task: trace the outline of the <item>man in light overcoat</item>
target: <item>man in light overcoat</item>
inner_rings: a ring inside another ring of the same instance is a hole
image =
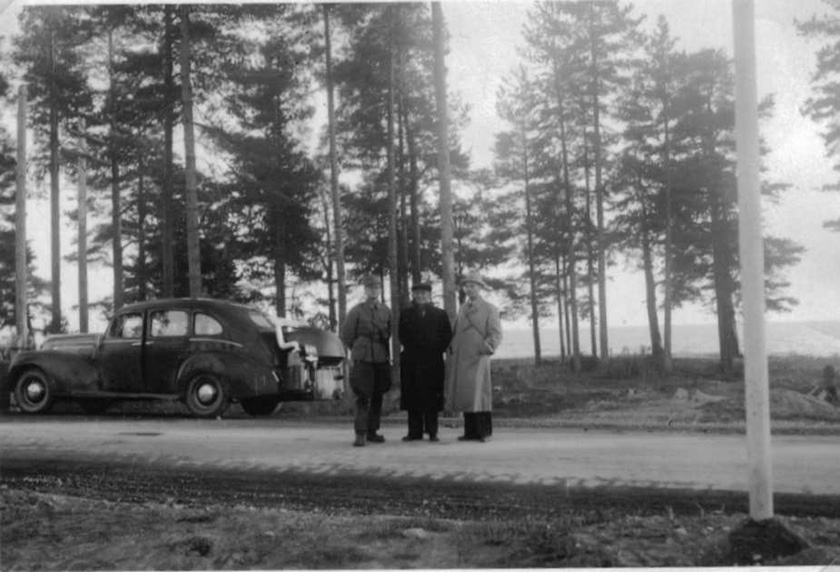
[[[450,410],[464,412],[464,434],[458,440],[483,442],[492,435],[492,403],[491,358],[503,339],[499,310],[481,296],[481,290],[487,287],[479,274],[467,274],[462,283],[467,299],[460,308],[453,326],[453,338],[451,342],[447,361],[446,404]]]

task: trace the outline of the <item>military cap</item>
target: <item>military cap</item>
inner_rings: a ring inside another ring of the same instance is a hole
[[[431,284],[427,282],[420,282],[414,284],[411,290],[413,291],[417,291],[418,290],[431,292],[432,288]]]
[[[377,287],[381,286],[380,280],[376,277],[372,275],[365,275],[360,281],[360,285],[367,287]]]
[[[473,283],[478,285],[481,287],[486,289],[487,287],[486,283],[482,279],[481,275],[475,272],[471,272],[464,276],[461,281],[461,285],[465,285],[469,283]]]

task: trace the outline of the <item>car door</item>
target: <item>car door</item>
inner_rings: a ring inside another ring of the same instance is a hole
[[[102,340],[98,359],[102,375],[103,390],[126,393],[135,393],[143,391],[142,359],[143,351],[143,312],[129,312],[114,316]]]
[[[148,321],[146,345],[146,350],[144,358],[144,372],[146,383],[152,393],[173,393],[176,389],[175,382],[180,365],[188,357],[190,348],[189,331],[189,311],[184,308],[152,310],[148,311]]]

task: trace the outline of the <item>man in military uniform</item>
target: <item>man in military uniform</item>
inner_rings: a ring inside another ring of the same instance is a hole
[[[350,351],[351,368],[350,385],[356,397],[355,436],[354,446],[364,446],[366,442],[379,443],[384,442],[384,437],[376,432],[379,430],[383,395],[391,388],[391,369],[389,341],[392,329],[390,309],[380,301],[381,287],[379,280],[373,276],[367,276],[361,282],[364,287],[365,300],[352,308],[348,313],[341,330],[342,341]]]
[[[400,313],[399,339],[403,347],[400,361],[401,383],[400,408],[408,411],[408,433],[402,440],[407,441],[422,440],[424,432],[428,433],[430,441],[438,442],[438,414],[443,408],[444,378],[445,374],[443,357],[451,338],[451,329],[446,311],[431,305],[431,284],[418,282],[412,289],[413,303]]]

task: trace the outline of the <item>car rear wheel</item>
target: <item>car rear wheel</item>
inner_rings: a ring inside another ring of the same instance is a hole
[[[222,382],[216,375],[209,373],[198,373],[188,382],[185,398],[186,405],[191,414],[198,417],[217,417],[222,415],[229,405],[229,398]]]
[[[244,399],[241,402],[242,409],[248,414],[252,416],[267,416],[272,414],[276,409],[279,402],[279,399],[275,397],[260,397],[256,398]]]
[[[40,370],[36,369],[28,369],[19,376],[14,390],[15,398],[19,408],[23,413],[32,414],[45,413],[49,411],[53,404],[53,397],[50,380],[46,374]]]

